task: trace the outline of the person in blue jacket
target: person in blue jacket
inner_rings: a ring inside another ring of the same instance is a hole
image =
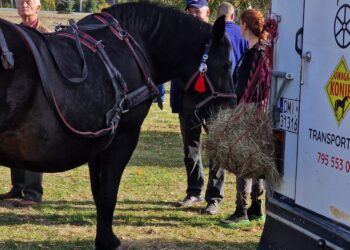
[[[227,2],[223,2],[218,6],[217,13],[217,18],[223,16],[225,16],[226,23],[225,28],[226,34],[229,39],[231,43],[232,48],[231,53],[232,67],[233,69],[241,57],[248,48],[248,43],[241,35],[239,26],[234,22],[235,20],[235,10],[232,4],[231,4]]]

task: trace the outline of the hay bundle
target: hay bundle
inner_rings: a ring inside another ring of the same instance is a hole
[[[213,120],[208,125],[209,134],[205,142],[204,147],[210,157],[216,166],[219,166],[239,176],[250,178],[259,178],[264,177],[270,184],[275,185],[279,183],[279,174],[276,168],[275,146],[272,125],[268,116],[262,109],[257,107],[254,103],[241,103],[233,110],[231,109],[221,110]]]

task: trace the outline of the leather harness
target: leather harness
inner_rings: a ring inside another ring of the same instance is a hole
[[[214,87],[211,80],[210,79],[207,74],[208,68],[207,63],[206,63],[209,57],[209,53],[211,45],[211,41],[205,46],[205,50],[202,56],[202,60],[200,66],[199,64],[198,70],[194,73],[185,86],[185,91],[188,91],[190,87],[200,75],[203,75],[205,81],[209,87],[210,93],[210,95],[202,101],[200,103],[196,104],[196,110],[198,110],[208,103],[214,99],[219,98],[234,98],[236,99],[237,97],[235,93],[225,93],[217,92]]]
[[[13,54],[8,48],[4,35],[2,30],[0,27],[0,41],[1,57],[1,61],[3,66],[5,70],[13,69],[14,65],[14,61]]]
[[[55,33],[55,35],[68,37],[75,40],[77,49],[83,63],[82,76],[78,77],[69,78],[64,75],[55,59],[51,46],[43,34],[37,32],[44,40],[56,66],[58,71],[65,80],[71,83],[81,83],[87,79],[87,68],[85,58],[81,44],[89,48],[92,52],[97,53],[103,62],[111,79],[115,94],[115,104],[106,114],[106,127],[97,131],[81,131],[76,129],[66,120],[57,103],[53,92],[49,84],[48,78],[43,60],[36,46],[30,36],[23,30],[23,26],[16,25],[0,18],[0,21],[12,27],[20,36],[29,48],[35,60],[45,95],[48,101],[54,109],[59,118],[68,130],[79,136],[94,138],[102,136],[108,133],[112,135],[107,145],[112,141],[122,113],[126,113],[132,108],[149,99],[159,95],[159,91],[153,82],[147,64],[150,65],[142,48],[132,36],[124,30],[116,19],[110,14],[106,12],[102,12],[93,16],[102,24],[77,25],[75,22],[70,22],[70,26],[63,30]],[[98,41],[83,31],[87,31],[101,29],[108,26],[112,33],[120,40],[126,43],[144,78],[145,84],[132,92],[128,92],[127,86],[120,72],[115,68],[105,50],[102,41]],[[191,85],[201,73],[204,77],[210,90],[211,95],[195,106],[198,110],[212,100],[218,98],[236,98],[235,93],[222,93],[215,91],[213,84],[207,75],[207,66],[206,62],[208,58],[211,42],[206,45],[200,66],[187,83],[185,89],[186,92]],[[12,54],[8,49],[2,30],[0,28],[0,47],[2,51],[1,59],[5,69],[13,68],[14,63]],[[134,48],[138,48],[146,65],[142,63]]]
[[[106,127],[96,131],[81,131],[73,127],[65,118],[60,109],[50,85],[48,79],[47,71],[41,55],[38,49],[31,38],[25,30],[26,27],[14,24],[0,18],[0,21],[14,29],[29,48],[36,64],[46,98],[55,111],[58,117],[68,130],[77,135],[90,138],[96,138],[108,134],[112,135],[107,146],[113,139],[122,114],[127,112],[132,108],[149,99],[153,98],[160,93],[152,80],[147,65],[142,64],[130,41],[133,43],[136,48],[140,50],[145,62],[148,62],[143,51],[132,36],[123,30],[116,19],[108,13],[101,13],[94,16],[103,24],[99,25],[86,25],[78,26],[73,22],[71,22],[69,28],[54,34],[69,37],[75,40],[77,49],[83,63],[82,76],[78,77],[69,78],[64,75],[56,61],[50,44],[42,33],[37,32],[44,40],[58,70],[62,77],[71,83],[81,83],[87,79],[87,68],[85,58],[81,44],[83,44],[91,50],[99,55],[104,64],[111,79],[115,94],[115,104],[106,114]],[[82,30],[91,30],[103,28],[108,26],[118,39],[123,40],[128,46],[142,74],[146,84],[131,92],[129,92],[126,84],[120,72],[115,68],[105,50],[102,41],[98,41]],[[1,58],[5,69],[11,69],[10,65],[13,69],[14,62],[12,54],[8,49],[2,30],[0,28],[0,46],[2,53]]]

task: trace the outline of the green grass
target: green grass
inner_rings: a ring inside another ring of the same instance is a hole
[[[225,197],[221,205],[220,214],[213,216],[205,215],[200,213],[205,204],[191,208],[175,208],[175,202],[184,198],[186,187],[186,176],[183,164],[182,140],[179,131],[178,116],[170,113],[168,93],[164,111],[160,111],[156,105],[152,105],[151,110],[142,128],[142,134],[137,148],[123,176],[114,217],[113,226],[114,231],[121,240],[125,249],[256,249],[262,231],[263,225],[254,222],[251,227],[239,229],[229,229],[218,226],[218,220],[227,216],[233,212],[234,207],[235,189],[234,176],[230,174],[226,177]],[[90,190],[87,165],[63,173],[51,174],[44,174],[44,200],[41,204],[29,209],[21,209],[14,207],[13,201],[0,201],[0,249],[53,249],[58,250],[75,249],[93,249],[94,243],[96,220],[95,210]],[[0,168],[0,180],[3,184],[0,188],[0,192],[8,191],[10,187],[9,169]],[[57,15],[42,16],[45,23],[52,23]],[[6,13],[0,10],[0,16],[6,19]],[[15,18],[11,11],[10,18]],[[208,170],[206,167],[206,178]]]
[[[205,204],[191,208],[176,208],[174,203],[185,196],[186,182],[185,169],[182,162],[183,155],[177,115],[171,114],[167,99],[165,108],[162,112],[154,104],[143,126],[143,130],[140,141],[134,155],[125,172],[119,193],[119,200],[114,218],[113,226],[115,231],[126,249],[255,249],[262,231],[262,224],[256,223],[249,228],[239,229],[228,229],[218,226],[217,222],[233,211],[234,207],[234,176],[229,174],[226,181],[225,198],[221,205],[221,209],[218,215],[212,216],[201,214],[201,210]],[[44,203],[29,209],[20,209],[13,206],[13,201],[0,201],[0,249],[93,249],[96,222],[95,211],[90,191],[87,167],[85,165],[76,169],[62,173],[44,175]],[[10,187],[10,178],[8,169],[0,168],[1,192],[7,191]]]

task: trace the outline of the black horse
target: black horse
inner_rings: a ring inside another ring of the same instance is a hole
[[[79,53],[76,40],[66,34],[47,34],[44,38],[33,30],[25,30],[40,52],[47,77],[46,81],[52,96],[48,98],[48,87],[42,85],[43,80],[31,50],[25,44],[23,36],[4,20],[0,20],[0,26],[9,50],[13,53],[14,67],[6,70],[0,66],[0,164],[13,168],[25,168],[33,171],[48,172],[58,172],[71,169],[88,162],[90,173],[91,187],[97,210],[97,218],[96,249],[117,249],[121,243],[112,230],[112,221],[119,184],[124,170],[138,142],[141,125],[147,114],[153,99],[146,100],[129,110],[122,108],[120,123],[106,123],[106,112],[116,105],[116,88],[105,65],[94,49],[83,44]],[[193,77],[202,61],[202,70],[207,64],[208,72],[203,71],[206,77],[207,92],[201,94],[194,92],[192,83],[187,85],[186,94],[206,110],[210,108],[230,104],[233,98],[216,98],[220,97],[232,97],[231,79],[229,55],[230,45],[224,34],[225,23],[223,18],[218,19],[213,26],[199,21],[195,18],[173,9],[144,3],[140,4],[131,3],[113,6],[104,10],[119,21],[124,30],[119,30],[119,35],[135,39],[132,46],[134,51],[130,50],[126,42],[116,37],[110,25],[103,26],[101,21],[94,15],[88,16],[78,22],[78,27],[85,27],[86,34],[101,42],[110,61],[120,74],[117,78],[119,82],[127,84],[127,93],[132,92],[147,84],[147,89],[152,89],[151,81],[144,78],[148,71],[156,85],[171,79],[179,78],[186,82]],[[84,75],[82,69],[85,61],[87,68]],[[105,131],[100,134],[86,131]],[[119,113],[112,113],[112,117],[118,117]],[[206,62],[205,54],[209,56]]]
[[[347,96],[343,97],[343,99],[339,99],[335,101],[334,111],[336,115],[336,116],[338,120],[338,109],[341,108],[342,110],[341,117],[339,118],[343,118],[344,116],[344,112],[346,108],[346,102],[347,102],[349,98],[350,97]]]

